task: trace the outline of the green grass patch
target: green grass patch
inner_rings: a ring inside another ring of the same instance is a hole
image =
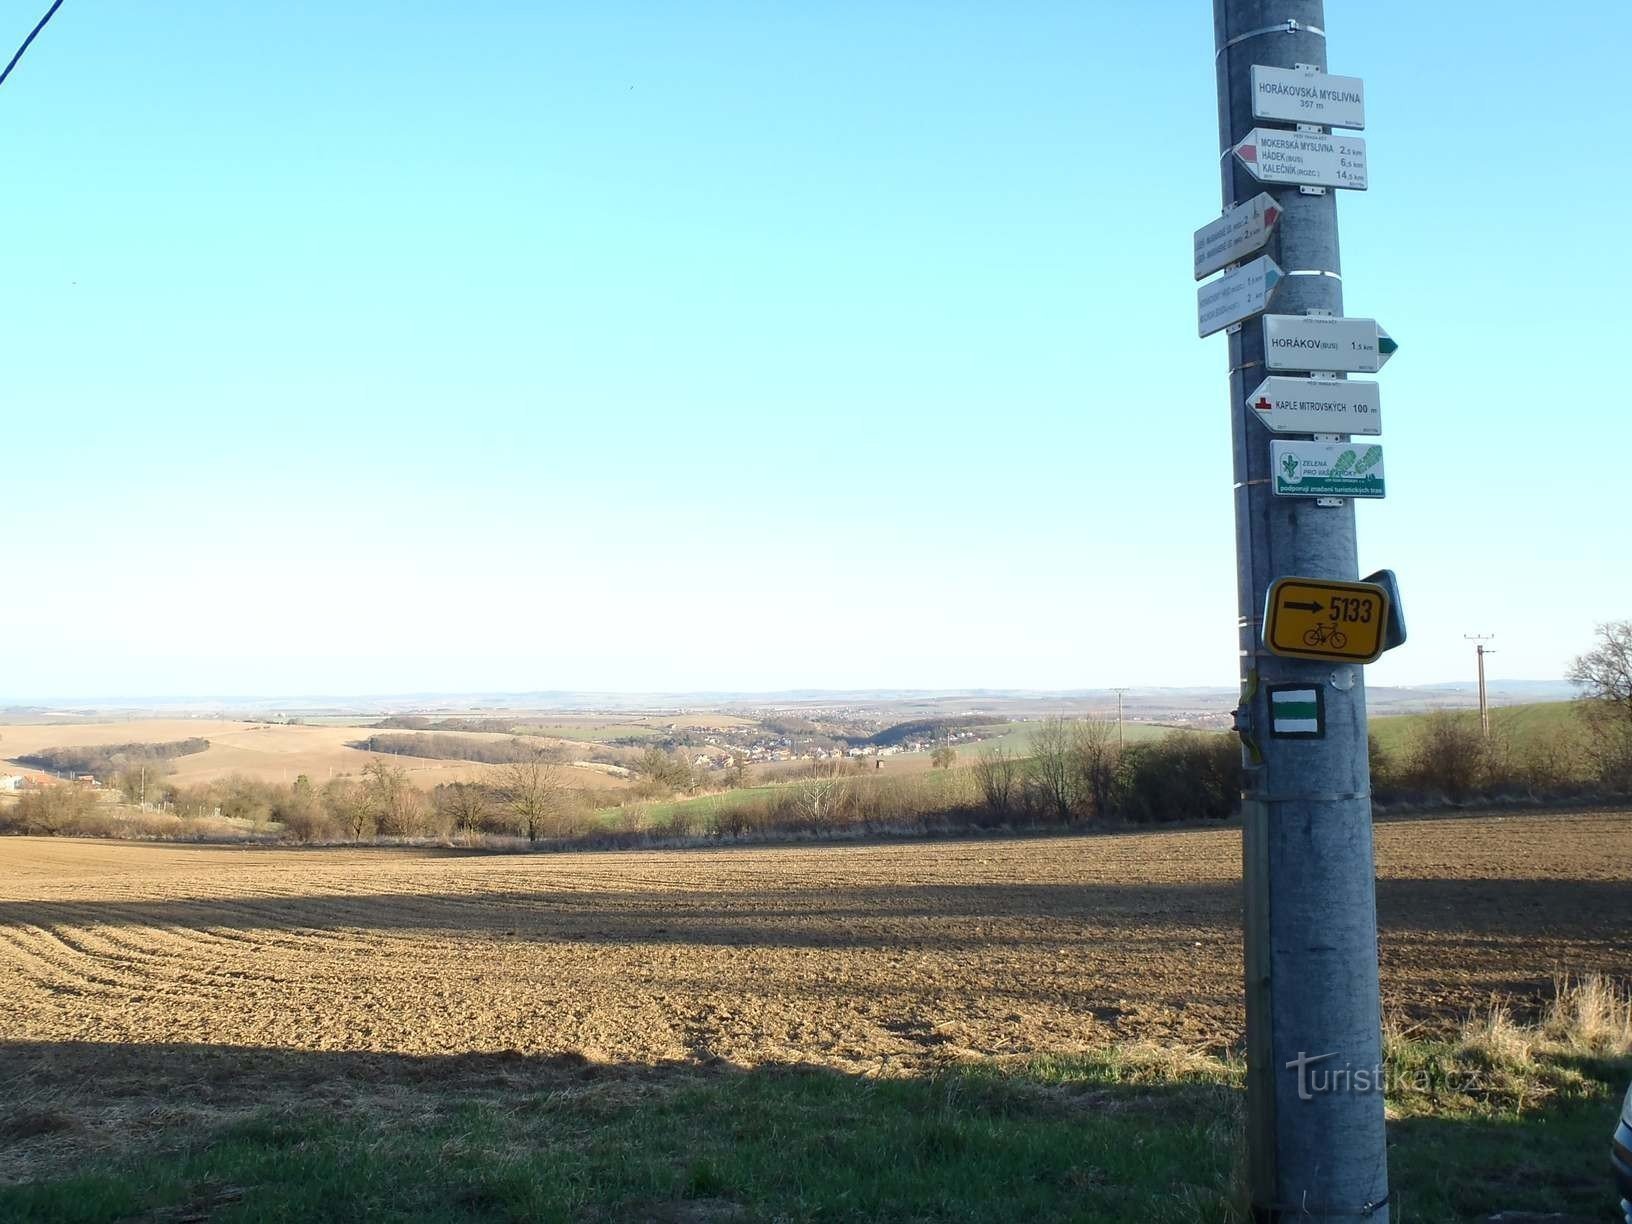
[[[665,730],[639,724],[615,724],[548,723],[529,722],[516,724],[512,733],[581,742],[602,744],[620,740],[658,740],[670,733]]]
[[[875,1079],[812,1068],[605,1070],[550,1083],[430,1076],[420,1086],[352,1098],[331,1090],[324,1108],[302,1102],[264,1111],[157,1148],[142,1134],[124,1156],[92,1160],[70,1174],[0,1188],[0,1218],[92,1223],[127,1219],[473,1221],[503,1220],[1220,1221],[1241,1219],[1241,1065],[1237,1061],[1147,1046],[1086,1056],[1039,1058],[1023,1064],[963,1063],[930,1075]],[[1596,1219],[1612,1201],[1605,1163],[1607,1141],[1632,1058],[1553,1051],[1503,1065],[1500,1055],[1453,1041],[1391,1043],[1390,1160],[1398,1219],[1475,1221],[1501,1210],[1565,1211]]]
[[[314,1220],[946,1220],[1008,1222],[1016,1219],[1109,1221],[1220,1218],[1217,1187],[1229,1184],[1234,1122],[1233,1094],[1205,1077],[1169,1084],[1161,1094],[1121,1083],[1107,1065],[1057,1060],[1017,1072],[972,1067],[919,1078],[867,1079],[804,1067],[666,1075],[634,1091],[628,1082],[507,1098],[433,1101],[391,1117],[295,1107],[233,1123],[170,1151],[88,1166],[74,1176],[0,1189],[0,1217],[83,1222],[194,1217],[215,1221]]]
[[[1518,744],[1532,743],[1547,737],[1560,736],[1571,742],[1578,742],[1583,751],[1589,740],[1576,703],[1566,701],[1495,707],[1490,708],[1492,734]],[[1407,756],[1421,738],[1434,713],[1373,716],[1368,727],[1387,753]],[[1456,710],[1454,715],[1477,725],[1477,710]]]
[[[1033,751],[1032,738],[1040,725],[1035,722],[1011,723],[980,730],[983,735],[990,735],[977,743],[964,743],[956,745],[960,762],[970,762],[983,750],[1001,748],[1018,756],[1030,756]],[[1125,722],[1122,729],[1126,744],[1134,744],[1154,741],[1173,733],[1175,728],[1152,724]]]

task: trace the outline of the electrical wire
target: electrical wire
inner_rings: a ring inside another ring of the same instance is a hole
[[[3,84],[28,48],[44,27],[61,6],[64,0],[54,0],[50,7],[26,38],[0,74],[0,84]]]

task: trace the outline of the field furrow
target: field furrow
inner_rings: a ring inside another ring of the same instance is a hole
[[[1139,1039],[1221,1048],[1240,1036],[1239,833],[1217,827],[1061,838],[723,848],[676,852],[492,855],[383,850],[254,850],[5,839],[0,893],[0,1040],[176,1043],[431,1054],[510,1050],[619,1063],[718,1058],[742,1064],[797,1061],[876,1071],[928,1066],[950,1057],[1063,1051]],[[1618,922],[1632,907],[1632,839],[1626,813],[1588,812],[1382,822],[1377,837],[1382,963],[1386,1004],[1417,1022],[1450,1024],[1498,991],[1522,1003],[1550,992],[1554,974],[1599,971],[1622,976]]]

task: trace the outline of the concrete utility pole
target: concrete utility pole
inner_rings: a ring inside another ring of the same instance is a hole
[[[1494,653],[1483,644],[1495,635],[1486,635],[1464,634],[1465,639],[1476,642],[1478,704],[1479,708],[1482,735],[1488,739],[1490,731],[1490,723],[1487,696],[1485,665],[1485,657],[1487,653]]]
[[[1125,744],[1123,716],[1123,696],[1128,690],[1124,688],[1116,688],[1112,690],[1117,696],[1117,724],[1119,740],[1119,751],[1125,748]]]
[[[1255,1221],[1387,1221],[1388,1207],[1373,853],[1365,691],[1360,666],[1286,657],[1268,652],[1262,638],[1266,594],[1274,579],[1291,575],[1354,581],[1357,575],[1354,503],[1275,495],[1268,430],[1245,405],[1266,372],[1263,316],[1252,316],[1228,335],[1234,468],[1242,702],[1238,717],[1247,769],[1243,799],[1250,1190]],[[1281,215],[1265,250],[1284,274],[1272,307],[1276,315],[1343,314],[1335,190],[1257,181],[1230,151],[1257,126],[1276,126],[1254,119],[1251,66],[1327,68],[1323,0],[1213,0],[1223,204],[1229,208],[1268,190]],[[1297,686],[1319,734],[1276,738],[1269,686]]]

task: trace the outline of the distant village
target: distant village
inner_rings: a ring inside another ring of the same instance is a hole
[[[944,727],[907,736],[893,743],[854,743],[847,739],[811,733],[785,733],[763,726],[728,728],[689,727],[672,722],[666,727],[669,741],[688,756],[694,768],[725,769],[734,766],[739,758],[746,764],[803,761],[823,761],[875,759],[931,751],[941,747],[975,743],[985,737],[968,727]]]

